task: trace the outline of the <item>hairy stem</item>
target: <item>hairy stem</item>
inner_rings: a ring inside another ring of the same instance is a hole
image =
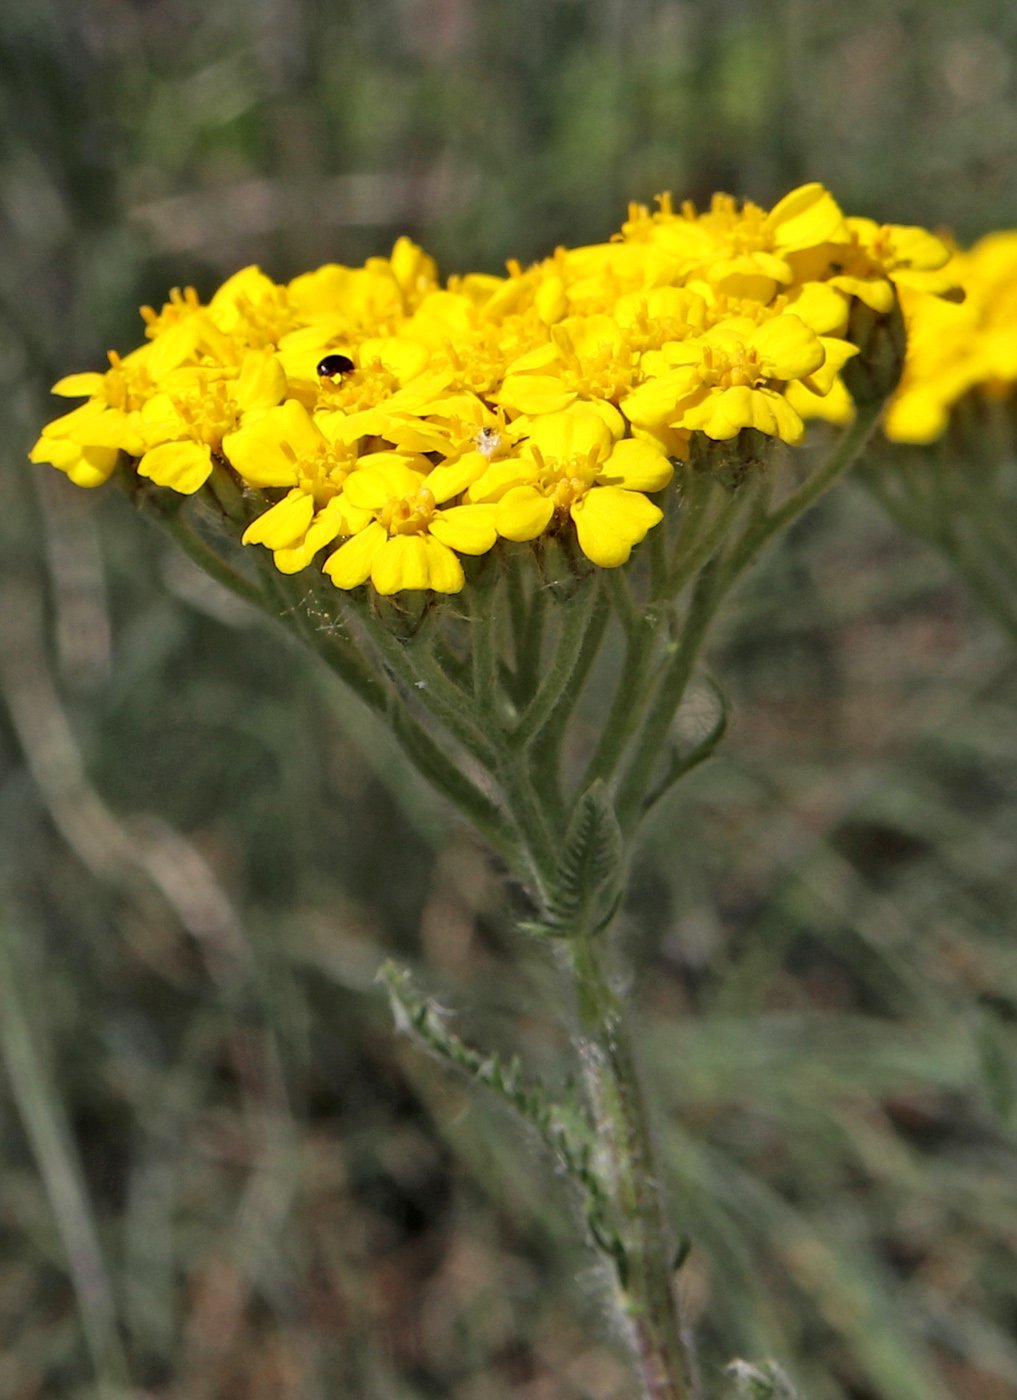
[[[622,1327],[631,1345],[645,1400],[688,1400],[692,1390],[675,1295],[669,1229],[661,1192],[650,1126],[623,1002],[613,990],[606,962],[606,941],[583,931],[568,942],[568,966],[575,994],[577,1025],[574,1042],[582,1063],[599,1149],[597,1168],[609,1204],[614,1260],[614,1300]]]

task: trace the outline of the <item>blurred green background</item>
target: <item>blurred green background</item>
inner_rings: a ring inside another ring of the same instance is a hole
[[[56,377],[140,340],[137,306],[188,282],[203,292],[250,260],[281,280],[326,260],[360,262],[408,231],[438,257],[443,274],[606,237],[636,200],[666,188],[703,202],[716,187],[769,202],[801,180],[827,181],[849,212],[952,228],[962,239],[1017,222],[1017,8],[997,0],[372,0],[4,0],[0,8],[0,381],[4,414],[0,578],[0,1400],[94,1396],[97,1372],[138,1400],[621,1400],[632,1393],[616,1344],[600,1322],[598,1274],[572,1241],[567,1190],[495,1106],[452,1082],[392,1031],[373,973],[387,953],[411,963],[477,1039],[514,1049],[554,1080],[568,1073],[549,964],[515,932],[497,873],[474,838],[403,772],[384,737],[316,664],[194,572],[112,489],[89,495],[25,461]],[[778,1356],[813,1400],[987,1400],[1017,1396],[1017,667],[1013,651],[934,556],[902,536],[847,482],[747,578],[711,660],[737,704],[727,749],[662,812],[647,840],[626,919],[669,1189],[692,1251],[680,1275],[712,1394],[732,1356]]]

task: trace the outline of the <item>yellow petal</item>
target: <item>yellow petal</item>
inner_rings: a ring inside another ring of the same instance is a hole
[[[467,497],[472,502],[497,502],[512,488],[529,483],[535,477],[537,469],[535,462],[529,457],[509,459],[492,465],[468,490]]]
[[[437,271],[435,261],[405,235],[397,239],[389,259],[393,275],[403,291],[411,295],[417,295],[429,285],[433,285],[436,281]]]
[[[337,587],[348,590],[365,583],[371,575],[372,566],[377,555],[387,542],[387,532],[378,522],[372,521],[365,529],[344,544],[327,559],[323,566],[323,571],[330,576]]]
[[[839,375],[840,371],[848,360],[859,353],[858,347],[844,340],[828,337],[820,337],[826,357],[820,368],[807,376],[802,377],[805,387],[814,394],[824,395],[830,392]]]
[[[590,358],[626,356],[628,348],[621,330],[612,317],[602,314],[597,314],[587,317],[569,319],[563,327],[552,330],[552,337],[557,336],[564,332],[577,355],[584,359]]]
[[[616,441],[624,437],[626,428],[625,421],[620,411],[610,401],[599,399],[592,399],[575,402],[568,411],[577,411],[592,412],[598,415],[608,428],[612,438]]]
[[[389,538],[375,556],[371,569],[371,580],[378,593],[386,596],[402,591],[415,591],[430,587],[430,559],[425,537],[418,535],[397,535]]]
[[[798,316],[818,335],[839,336],[847,327],[850,310],[850,301],[846,295],[826,282],[810,281],[788,292],[788,310]]]
[[[292,399],[277,408],[271,408],[258,418],[223,438],[223,450],[239,474],[252,486],[265,487],[292,485],[297,479],[295,457],[310,455],[324,442],[324,438],[303,406]]]
[[[148,400],[141,411],[140,430],[147,444],[152,447],[160,443],[179,438],[187,432],[187,426],[177,410],[171,397],[166,393],[161,393]]]
[[[243,411],[268,409],[279,404],[286,394],[286,378],[284,370],[276,357],[266,352],[251,352],[244,357],[234,391],[235,400]]]
[[[84,372],[63,377],[52,386],[51,393],[66,397],[89,397],[101,393],[105,386],[105,376],[99,373],[91,372]]]
[[[920,386],[910,392],[904,393],[891,402],[886,412],[883,425],[884,434],[892,441],[916,443],[927,443],[932,441],[944,431],[949,420],[948,407],[934,394]]]
[[[803,420],[819,418],[841,426],[853,420],[855,413],[853,401],[842,380],[838,376],[828,392],[820,396],[809,391],[804,381],[791,381],[784,390],[786,399]]]
[[[549,371],[554,366],[560,365],[562,358],[560,348],[552,342],[545,342],[512,361],[507,368],[505,377],[523,374],[531,374]]]
[[[533,374],[513,374],[506,378],[499,393],[493,396],[495,402],[507,408],[529,414],[547,414],[560,412],[576,399],[576,393],[565,388],[560,378]]]
[[[575,412],[559,412],[542,416],[535,420],[531,427],[530,442],[549,460],[568,461],[572,456],[587,457],[594,448],[606,458],[613,444],[611,432],[600,415],[587,409],[585,405],[577,405]]]
[[[370,520],[369,514],[348,509],[341,496],[336,496],[318,512],[300,544],[274,551],[274,560],[277,568],[284,573],[296,573],[309,565],[318,551],[340,535],[351,535],[363,530]]]
[[[32,462],[50,464],[65,472],[76,485],[89,488],[97,487],[109,479],[115,467],[119,454],[116,449],[83,447],[66,439],[45,436],[40,437],[28,455]]]
[[[855,297],[873,310],[882,315],[889,314],[894,304],[894,292],[892,283],[884,278],[861,278],[846,274],[833,276],[829,284]]]
[[[771,210],[765,226],[773,232],[775,245],[780,251],[791,251],[813,247],[828,242],[850,242],[850,235],[841,210],[829,192],[819,182],[811,182],[791,191]]]
[[[439,505],[462,493],[488,471],[490,464],[488,458],[478,451],[465,454],[455,462],[438,465],[427,476],[426,484]]]
[[[412,494],[425,484],[424,473],[412,470],[407,463],[407,459],[394,453],[375,453],[360,459],[360,466],[346,479],[344,493],[349,502],[356,507],[367,510],[379,510],[389,502]]]
[[[665,425],[674,417],[676,406],[692,392],[699,380],[693,365],[649,380],[621,401],[622,412],[634,426],[652,430]],[[702,346],[697,346],[694,351],[698,360],[702,358]]]
[[[551,520],[553,513],[553,503],[533,486],[522,485],[510,489],[498,503],[496,521],[498,534],[508,539],[521,542],[534,539],[544,532]]]
[[[493,547],[497,537],[496,520],[499,507],[493,504],[473,504],[451,508],[437,513],[431,522],[430,531],[434,538],[453,549],[469,555],[479,555],[485,553]]]
[[[209,303],[209,311],[225,331],[232,331],[242,318],[238,312],[238,305],[243,299],[256,305],[275,293],[275,285],[256,265],[250,265],[232,275],[216,292]]]
[[[427,368],[429,356],[424,346],[415,342],[397,337],[385,337],[365,340],[359,347],[360,365],[369,367],[376,359],[403,385],[416,378]]]
[[[541,320],[547,325],[551,325],[563,319],[567,313],[569,305],[564,282],[560,276],[551,275],[542,282],[535,295],[534,304]]]
[[[153,342],[147,366],[153,379],[157,381],[178,368],[194,355],[201,341],[202,321],[197,315],[191,315],[184,320],[163,330]]]
[[[65,422],[64,432],[67,437],[83,446],[120,449],[137,456],[147,446],[139,431],[141,424],[140,415],[135,412],[125,414],[115,409],[107,409],[87,417],[83,415],[73,424]]]
[[[575,524],[580,548],[592,562],[603,567],[616,567],[626,562],[634,545],[642,540],[649,529],[662,519],[662,511],[643,495],[613,486],[593,487],[571,507],[570,513]]]
[[[797,445],[804,435],[804,423],[792,404],[782,395],[772,390],[764,389],[753,391],[756,396],[765,396],[776,424],[776,434],[782,440],[790,445]]]
[[[212,467],[211,451],[208,446],[189,440],[177,442],[164,443],[147,450],[139,462],[137,469],[139,475],[148,477],[158,485],[172,488],[182,494],[192,494],[200,489],[211,473]]]
[[[252,522],[245,531],[241,542],[246,545],[261,544],[273,550],[279,550],[294,544],[304,536],[314,516],[314,498],[307,492],[295,489],[282,500]]]
[[[462,567],[455,553],[440,541],[432,536],[424,537],[428,555],[429,582],[431,589],[440,593],[449,594],[460,592],[465,582]]]
[[[667,457],[685,461],[689,459],[691,430],[680,428],[673,428],[669,426],[658,426],[651,429],[646,429],[633,425],[633,435],[637,440],[649,442],[659,447]]]
[[[825,351],[822,343],[813,331],[797,316],[791,313],[785,313],[763,323],[748,338],[747,343],[756,350],[768,376],[786,380],[800,378],[816,370],[824,363]]]
[[[645,440],[630,438],[616,443],[609,458],[602,468],[599,479],[604,485],[609,484],[640,492],[655,492],[667,486],[673,475],[673,468],[664,453],[655,445]]]
[[[119,452],[114,449],[89,447],[80,448],[78,459],[64,467],[68,477],[77,486],[91,489],[103,484],[109,479],[117,463]]]

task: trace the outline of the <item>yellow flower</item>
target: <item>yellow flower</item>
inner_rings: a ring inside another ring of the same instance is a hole
[[[880,314],[888,314],[894,305],[894,285],[924,290],[939,295],[952,295],[958,287],[956,277],[946,268],[951,252],[941,240],[922,228],[891,225],[879,225],[870,219],[848,218],[848,238],[810,247],[789,257],[797,282],[827,281],[830,286],[858,299]]]
[[[551,328],[551,341],[523,356],[510,365],[500,392],[492,397],[503,407],[526,414],[543,414],[562,411],[578,399],[614,402],[631,384],[635,368],[633,355],[618,324],[606,314],[571,319]]]
[[[652,433],[664,428],[682,428],[703,431],[713,439],[734,437],[742,428],[751,427],[792,444],[800,441],[805,428],[799,415],[773,384],[795,380],[809,380],[823,365],[827,355],[819,338],[794,314],[784,314],[758,325],[730,323],[699,338],[667,346],[664,351],[644,356],[643,363],[651,377],[623,401],[620,408],[634,425]]]
[[[305,324],[330,318],[339,318],[349,330],[359,334],[381,336],[395,334],[405,317],[436,284],[434,262],[407,238],[400,238],[394,247],[391,259],[371,257],[362,268],[351,268],[336,264],[328,264],[310,273],[300,275],[288,284],[287,297],[295,315]]]
[[[104,484],[114,471],[119,455],[118,449],[111,448],[82,446],[64,437],[49,435],[44,431],[30,451],[29,458],[32,462],[49,464],[65,472],[72,482],[80,487],[93,488]]]
[[[225,434],[232,433],[246,417],[278,405],[286,393],[285,375],[277,360],[265,352],[251,352],[244,359],[237,377],[228,376],[227,371],[181,370],[165,382],[162,390],[147,402],[141,414],[140,432],[147,447],[137,466],[137,473],[183,494],[194,494],[204,483],[212,471],[213,455],[220,452]]]
[[[968,252],[956,254],[944,272],[960,283],[966,294],[962,305],[903,288],[902,305],[908,330],[907,358],[901,384],[887,410],[883,429],[891,440],[921,443],[932,441],[946,428],[953,404],[979,384],[994,393],[1004,392],[1017,381],[1017,232],[1002,232],[984,238]]]
[[[141,313],[146,323],[146,336],[151,340],[149,365],[152,373],[158,378],[186,363],[210,362],[224,366],[236,366],[248,349],[270,347],[293,324],[284,289],[277,287],[254,265],[233,274],[218,290],[207,307],[202,305],[194,289],[189,287],[182,294],[176,288],[158,315],[151,307],[141,307]]]
[[[671,287],[658,287],[645,292],[627,293],[618,298],[613,307],[613,316],[631,349],[638,353],[662,348],[667,342],[683,340],[703,333],[708,328],[708,297],[695,290]]]
[[[720,292],[765,303],[771,300],[779,286],[790,284],[795,279],[788,255],[807,247],[848,236],[843,215],[828,191],[818,183],[809,183],[791,192],[768,213],[748,200],[741,206],[729,195],[715,194],[708,211],[700,215],[689,201],[675,214],[669,195],[659,196],[660,210],[652,216],[644,206],[632,206],[629,222],[623,226],[623,237],[656,245],[675,258],[680,281],[703,280]]]
[[[602,418],[584,407],[543,416],[533,421],[530,436],[518,456],[493,466],[469,488],[469,499],[497,503],[496,527],[500,535],[519,542],[534,539],[545,531],[556,516],[562,520],[567,513],[574,522],[580,547],[592,562],[606,568],[623,564],[650,528],[662,519],[662,512],[642,493],[663,490],[674,473],[670,463],[657,445],[631,438],[616,441]]]
[[[847,388],[839,374],[834,380],[829,391],[822,396],[808,389],[804,381],[792,381],[786,386],[785,395],[788,402],[803,420],[820,419],[842,426],[852,421],[855,414],[855,405]]]
[[[338,587],[350,590],[370,580],[379,594],[390,595],[403,590],[429,589],[442,593],[457,593],[466,581],[457,554],[480,555],[492,548],[496,539],[495,506],[469,504],[439,510],[438,506],[462,492],[461,477],[454,468],[429,470],[426,458],[406,458],[393,453],[378,453],[367,459],[347,480],[343,491],[350,505],[366,512],[369,522],[327,559],[323,567]]]
[[[361,424],[340,414],[323,415],[316,423],[298,401],[290,400],[223,437],[222,451],[246,484],[259,488],[291,487],[289,494],[252,522],[243,535],[243,544],[261,543],[273,551],[276,566],[282,573],[295,573],[307,566],[317,552],[337,537],[354,533],[368,523],[369,515],[350,506],[343,496],[344,483],[357,464]]]
[[[413,311],[437,286],[437,268],[434,260],[406,236],[400,236],[394,245],[389,261],[392,273],[403,294],[405,310]]]
[[[30,454],[31,461],[49,463],[63,470],[78,485],[92,487],[102,484],[112,473],[121,450],[135,456],[144,451],[145,445],[141,430],[141,410],[159,389],[151,371],[151,347],[146,345],[122,358],[114,351],[109,352],[110,368],[106,373],[86,372],[64,377],[53,386],[52,392],[63,397],[90,397],[88,402],[46,425]]]

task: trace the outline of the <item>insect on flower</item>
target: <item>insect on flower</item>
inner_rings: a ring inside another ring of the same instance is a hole
[[[345,373],[349,373],[355,369],[354,362],[346,355],[335,353],[322,357],[317,366],[317,373],[321,378],[336,379]]]
[[[490,459],[502,444],[502,435],[496,428],[489,426],[484,426],[478,432],[475,440],[477,449],[481,454]]]

